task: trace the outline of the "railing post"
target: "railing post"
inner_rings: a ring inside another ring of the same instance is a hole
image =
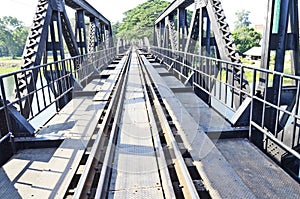
[[[10,117],[8,112],[8,108],[7,103],[5,91],[3,80],[3,78],[0,78],[0,87],[1,93],[0,100],[1,98],[3,99],[3,103],[4,111],[6,122],[8,133],[6,135],[2,135],[2,132],[0,136],[1,136],[0,139],[5,136],[9,136],[13,153],[15,154],[16,153],[16,149],[14,141],[14,136],[12,132],[12,129]]]
[[[3,80],[3,78],[0,78],[0,82],[1,92],[3,103],[4,111],[6,122],[7,128],[9,133],[10,131],[11,133],[11,129],[12,131],[11,123],[8,111],[7,101],[5,91]],[[1,135],[1,137],[3,136],[5,135]]]
[[[249,125],[250,123],[249,132],[249,138],[250,142],[253,142],[252,135],[252,123],[253,115],[254,103],[254,99],[253,99],[256,88],[256,74],[257,70],[255,69],[254,68],[253,81],[251,96],[252,100],[251,99],[250,111],[250,115],[249,119],[250,117],[249,121],[250,119]]]

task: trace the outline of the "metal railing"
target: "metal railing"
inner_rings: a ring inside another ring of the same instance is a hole
[[[152,46],[151,48],[151,52],[160,58],[169,68],[169,70],[173,70],[180,80],[181,79],[185,84],[189,84],[199,89],[204,93],[210,97],[207,103],[213,106],[214,101],[220,103],[224,106],[230,111],[235,112],[236,110],[241,104],[246,95],[250,95],[250,92],[243,90],[239,87],[235,86],[233,82],[236,77],[232,75],[232,71],[244,71],[247,67],[240,64],[224,61],[217,59],[209,57],[201,56],[194,54],[171,50],[169,49]],[[246,80],[242,75],[239,80],[241,86]],[[238,99],[234,96],[238,93]]]
[[[88,81],[88,77],[94,74],[99,74],[103,68],[111,62],[116,55],[116,47],[103,50],[97,52],[70,58],[34,67],[28,69],[24,69],[11,73],[0,75],[0,117],[1,121],[0,130],[0,144],[12,137],[21,135],[20,132],[15,132],[16,127],[12,117],[13,113],[21,120],[28,122],[32,121],[38,116],[47,110],[51,109],[47,114],[48,119],[61,109],[64,105],[72,99],[72,92],[74,89],[75,82],[83,85],[85,81]],[[26,81],[26,86],[25,90],[29,91],[24,96],[24,89],[20,88],[20,85],[18,81],[20,81],[20,76],[27,77],[22,79]],[[24,108],[29,108],[30,113],[28,118],[22,117]],[[24,104],[30,99],[31,104],[27,105]]]
[[[219,111],[226,118],[231,117],[223,113],[224,108],[232,112],[231,116],[237,111],[237,107],[247,100],[250,107],[249,120],[250,127],[249,134],[249,139],[257,145],[285,167],[296,179],[300,179],[299,171],[300,159],[300,122],[299,100],[300,96],[300,77],[295,76],[241,64],[232,63],[209,57],[201,56],[154,46],[151,46],[151,53],[168,67],[169,71],[173,71],[183,83],[190,84],[195,90],[199,89],[208,96],[208,104]],[[234,85],[229,77],[234,78],[234,75],[229,75],[233,71],[239,71],[244,72],[240,79],[240,85],[242,85],[246,76],[250,89],[246,90]]]

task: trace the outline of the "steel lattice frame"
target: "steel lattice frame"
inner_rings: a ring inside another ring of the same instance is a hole
[[[89,52],[94,52],[97,50],[107,48],[112,46],[112,39],[111,24],[109,20],[108,20],[84,0],[39,0],[38,3],[34,19],[33,24],[29,32],[23,55],[22,69],[30,68],[42,64],[40,62],[47,63],[48,54],[53,55],[54,62],[60,59],[65,59],[64,44],[67,46],[70,56],[74,57],[81,54],[85,54]],[[27,72],[18,77],[18,93],[22,93],[16,98],[21,98],[29,93],[34,89],[37,76],[37,74]],[[33,95],[25,99],[19,108],[17,107],[25,118],[28,118],[30,113],[29,108],[32,102]],[[68,6],[76,11],[76,17],[75,34],[73,33],[70,21],[65,10],[65,6]],[[87,39],[86,26],[84,16],[90,17],[90,33]],[[61,100],[60,107],[64,106],[70,99],[71,95],[67,98]],[[62,93],[69,88],[58,87],[58,91],[53,91],[55,92]],[[58,76],[55,78],[59,78],[59,74],[64,74],[69,72],[67,71],[57,71]],[[89,46],[86,43],[89,38]]]
[[[229,62],[240,63],[240,59],[229,28],[220,0],[176,0],[161,14],[155,22],[155,45],[160,47],[171,48],[175,53],[177,50],[189,53],[193,53],[205,56],[212,56]],[[238,109],[241,105],[243,101],[243,93],[237,90],[244,90],[245,92],[249,92],[249,86],[242,69],[238,67],[230,68],[230,72],[228,74],[229,84],[238,89],[233,91],[235,108]],[[202,80],[206,91],[210,92],[216,82],[211,82],[205,76]],[[208,75],[218,76],[222,67],[218,66],[217,65],[215,69],[209,70],[204,69],[203,73],[209,73]],[[210,99],[206,92],[200,91],[203,98],[201,98],[209,104]],[[188,12],[192,12],[187,10],[189,6],[193,6],[193,13],[190,21],[188,21]],[[244,111],[236,111],[241,115],[234,117],[243,117]],[[185,59],[185,57],[173,57],[176,59]]]

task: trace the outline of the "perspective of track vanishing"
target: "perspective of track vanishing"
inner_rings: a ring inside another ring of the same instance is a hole
[[[300,145],[299,122],[300,118],[299,37],[298,1],[269,0],[264,36],[262,43],[261,68],[242,64],[227,22],[221,0],[174,0],[154,22],[153,44],[146,38],[129,42],[121,38],[113,42],[111,23],[85,0],[39,0],[32,25],[26,42],[21,70],[0,76],[0,199],[24,198],[201,198],[299,198],[300,194]],[[65,7],[73,9],[76,13],[74,33]],[[286,55],[290,55],[291,68],[284,64]],[[271,54],[275,54],[274,67],[271,61]],[[290,70],[289,74],[283,73]]]

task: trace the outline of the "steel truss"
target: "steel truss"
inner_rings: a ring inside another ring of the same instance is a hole
[[[155,22],[155,45],[152,49],[167,65],[182,77],[186,78],[185,82],[196,82],[201,89],[194,88],[196,93],[205,101],[210,104],[211,97],[216,89],[216,81],[222,82],[222,68],[226,68],[225,92],[228,93],[227,86],[231,87],[231,91],[234,95],[235,112],[232,118],[222,115],[235,126],[250,126],[249,138],[257,145],[283,166],[295,179],[300,180],[300,163],[299,154],[300,150],[299,107],[299,100],[300,91],[299,78],[300,72],[298,0],[268,0],[268,11],[262,47],[262,60],[260,69],[252,69],[251,92],[244,74],[244,69],[251,70],[240,64],[239,57],[227,24],[225,20],[225,15],[219,0],[175,0],[160,16]],[[187,7],[194,5],[193,13],[190,21],[187,20]],[[290,51],[291,65],[287,66],[285,62],[287,55],[287,51]],[[210,61],[208,57],[218,58],[223,61]],[[275,55],[274,66],[271,62],[271,55]],[[195,60],[195,56],[199,56],[199,61]],[[222,109],[218,111],[222,114]]]
[[[204,56],[211,56],[225,61],[232,62],[236,64],[240,64],[240,59],[230,31],[226,19],[220,0],[176,0],[163,12],[155,22],[155,44],[159,47],[169,48],[173,50],[173,52],[179,51],[183,51],[186,53],[193,53]],[[239,89],[233,91],[235,100],[234,99],[235,109],[238,110],[245,98],[243,93],[238,90],[249,92],[249,85],[241,68],[236,66],[234,67],[230,67],[228,74],[228,84]],[[206,92],[207,90],[210,93],[216,82],[212,80],[212,83],[207,76],[202,78],[202,83],[206,91],[201,90],[197,91],[203,100],[210,104],[210,97]],[[216,77],[220,75],[221,67],[217,64],[214,68],[210,69],[204,68],[200,69],[204,73]],[[246,119],[240,119],[245,117],[244,111],[237,111],[238,115],[234,117],[235,125]],[[174,59],[181,61],[184,60],[188,65],[186,57],[179,57],[174,53]],[[181,71],[185,76],[189,76],[186,71]],[[193,6],[193,13],[187,9]],[[188,21],[188,15],[191,14],[191,19]]]
[[[71,57],[75,57],[81,54],[92,53],[96,51],[109,48],[113,45],[111,27],[111,23],[88,3],[84,0],[39,0],[31,29],[30,28],[23,55],[21,69],[28,69],[39,65],[48,63],[48,56],[53,56],[54,61],[64,60],[66,57],[64,45],[67,45],[68,53]],[[34,95],[30,95],[36,88],[38,74],[33,70],[29,70],[18,75],[18,81],[15,88],[16,94],[15,98],[21,102],[16,107],[21,113],[24,118],[30,118],[30,108]],[[57,66],[55,70],[55,75],[50,76],[50,71],[45,70],[44,75],[48,82],[54,81],[57,85],[51,88],[53,93],[57,97],[69,90],[73,85],[62,85],[59,80],[63,76],[71,73],[64,67],[60,68]],[[71,23],[66,12],[66,6],[76,10],[75,35],[72,29]],[[72,92],[70,92],[60,99],[58,105],[59,110],[72,99]],[[85,21],[85,16],[90,19],[89,35],[86,34],[87,25]],[[79,68],[81,63],[76,63],[74,70]],[[73,79],[72,74],[69,78]],[[73,80],[69,82],[74,82],[77,80]]]

